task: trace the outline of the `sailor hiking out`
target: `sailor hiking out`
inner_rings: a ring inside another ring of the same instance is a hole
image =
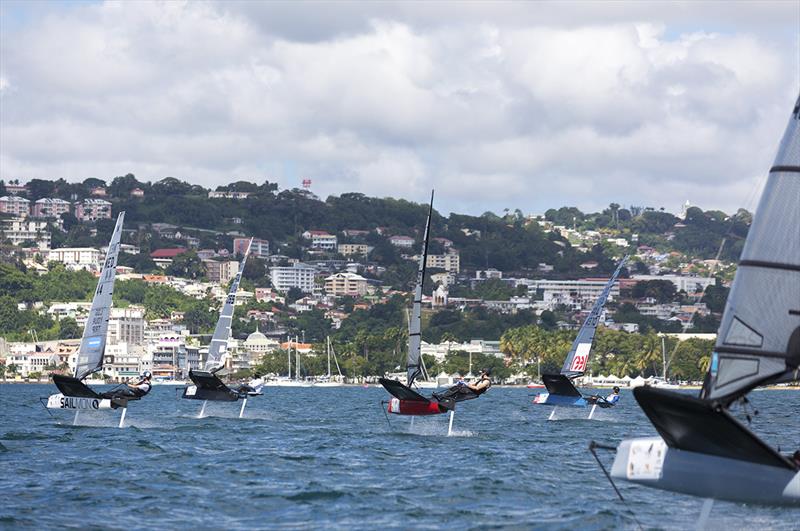
[[[151,382],[152,376],[150,371],[144,371],[136,383],[125,383],[123,386],[101,394],[102,397],[111,399],[116,398],[133,398],[137,399],[143,397],[149,393],[152,387]]]

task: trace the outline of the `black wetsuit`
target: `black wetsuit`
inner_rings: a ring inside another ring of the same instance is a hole
[[[438,401],[450,399],[456,402],[477,398],[488,390],[491,386],[491,380],[487,378],[483,378],[479,381],[485,380],[489,382],[489,385],[477,391],[472,389],[467,384],[459,384],[455,385],[441,393],[434,393],[433,395]]]
[[[139,382],[138,387],[135,388],[127,386],[104,393],[101,395],[105,398],[133,398],[137,399],[143,397],[151,391],[152,385],[148,382]]]

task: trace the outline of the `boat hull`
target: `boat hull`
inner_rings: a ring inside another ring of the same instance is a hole
[[[435,415],[444,413],[450,410],[435,401],[402,400],[397,398],[393,398],[388,401],[387,412],[399,415],[407,415],[420,416]]]
[[[581,396],[576,397],[574,396],[569,396],[547,393],[540,393],[534,398],[533,403],[537,405],[563,406],[568,407],[586,407],[588,404],[587,400]]]
[[[117,399],[98,398],[92,397],[80,397],[66,396],[60,393],[49,395],[46,407],[50,409],[83,410],[104,410],[115,409],[128,406]]]
[[[626,439],[619,444],[611,472],[611,477],[655,488],[702,497],[738,502],[774,505],[800,505],[800,471],[785,468],[671,448],[659,437]]]

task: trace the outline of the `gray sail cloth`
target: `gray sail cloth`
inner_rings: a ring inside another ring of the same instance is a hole
[[[585,372],[599,319],[611,290],[628,258],[627,255],[622,258],[614,272],[597,300],[578,333],[565,360],[564,364],[561,370],[561,374],[571,378],[581,376]]]
[[[420,362],[421,350],[421,307],[423,287],[426,268],[429,235],[434,195],[434,191],[432,191],[428,215],[423,236],[422,249],[419,264],[413,304],[412,313],[409,325],[409,346],[407,358],[407,385],[411,386],[415,379],[421,372]]]
[[[245,252],[237,273],[230,287],[229,292],[223,305],[209,346],[209,350],[205,366],[206,371],[214,371],[221,367],[221,360],[227,350],[227,346],[230,335],[236,295],[241,278],[252,243],[251,239]]]
[[[700,394],[701,398],[730,402],[758,385],[799,379],[800,351],[800,97],[798,99],[782,140],[747,237],[738,268],[728,297],[706,380]]]
[[[91,309],[87,319],[78,353],[75,375],[76,379],[80,380],[97,371],[102,367],[107,334],[110,309],[112,305],[112,299],[120,241],[125,213],[120,211],[111,238],[93,299]]]

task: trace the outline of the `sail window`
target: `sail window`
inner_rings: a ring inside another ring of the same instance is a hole
[[[726,357],[720,356],[718,376],[715,387],[719,388],[742,379],[758,375],[759,371],[759,358]]]
[[[734,317],[724,341],[725,344],[742,346],[757,347],[761,347],[763,343],[763,336],[747,325],[737,317]]]

